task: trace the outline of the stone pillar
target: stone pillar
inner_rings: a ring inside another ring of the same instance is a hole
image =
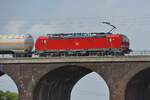
[[[32,79],[33,81],[32,65],[33,64],[27,65],[29,64],[21,64],[20,67],[20,74],[19,72],[20,75],[18,77],[18,81],[19,85],[18,83],[19,93],[19,100],[32,100],[32,96],[33,86]]]
[[[99,66],[95,68],[94,71],[96,71],[106,82],[108,86],[110,94],[110,100],[124,100],[125,88],[125,83],[122,81],[125,74],[125,71],[127,70],[121,70],[123,69],[119,67],[125,66],[122,64],[124,63],[116,63],[112,64],[108,63],[102,63],[98,65]]]

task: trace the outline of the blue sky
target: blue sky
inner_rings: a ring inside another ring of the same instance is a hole
[[[150,43],[150,10],[149,12],[150,6],[150,0],[0,0],[0,34],[7,34],[18,33],[22,34],[25,33],[29,33],[36,39],[38,36],[45,35],[48,33],[52,33],[73,32],[106,32],[110,30],[111,28],[110,27],[106,25],[102,25],[101,22],[106,21],[110,22],[116,26],[118,29],[113,33],[122,33],[128,36],[130,40],[131,48],[131,49],[136,50],[150,50],[149,41]]]
[[[109,100],[109,95],[110,97],[109,90],[109,89],[106,83],[96,72],[93,72],[89,74],[80,79],[73,88],[71,94],[71,100]]]
[[[10,90],[9,91],[18,93],[18,90],[16,85],[12,79],[7,75],[6,74],[0,77],[0,90],[6,91]]]

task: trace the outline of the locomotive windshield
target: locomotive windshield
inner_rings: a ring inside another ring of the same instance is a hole
[[[129,39],[124,35],[121,36],[123,42],[129,42]]]

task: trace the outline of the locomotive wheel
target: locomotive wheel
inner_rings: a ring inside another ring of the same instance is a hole
[[[15,53],[14,52],[13,57],[32,57],[32,53]]]
[[[100,56],[105,56],[105,52],[100,52]]]
[[[64,53],[60,53],[60,56],[67,56],[67,53],[63,52]]]
[[[24,57],[32,57],[32,54],[30,53],[26,53]]]
[[[26,57],[26,54],[22,53],[15,53],[14,52],[13,57]]]
[[[111,54],[113,55],[111,56],[124,56],[124,53],[120,52],[116,52]]]
[[[38,56],[42,57],[46,57],[46,54],[41,54]]]
[[[115,53],[113,52],[111,52],[111,56],[115,56]]]

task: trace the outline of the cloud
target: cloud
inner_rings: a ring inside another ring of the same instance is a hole
[[[24,25],[24,24],[28,23],[26,21],[22,21],[21,19],[21,21],[17,20],[18,21],[10,21],[4,26],[3,31],[5,33],[22,33],[22,30],[21,30]]]
[[[54,30],[55,31],[57,31],[53,29],[52,30],[51,25],[47,24],[36,24],[32,26],[31,27],[28,31],[30,33],[48,33]]]

